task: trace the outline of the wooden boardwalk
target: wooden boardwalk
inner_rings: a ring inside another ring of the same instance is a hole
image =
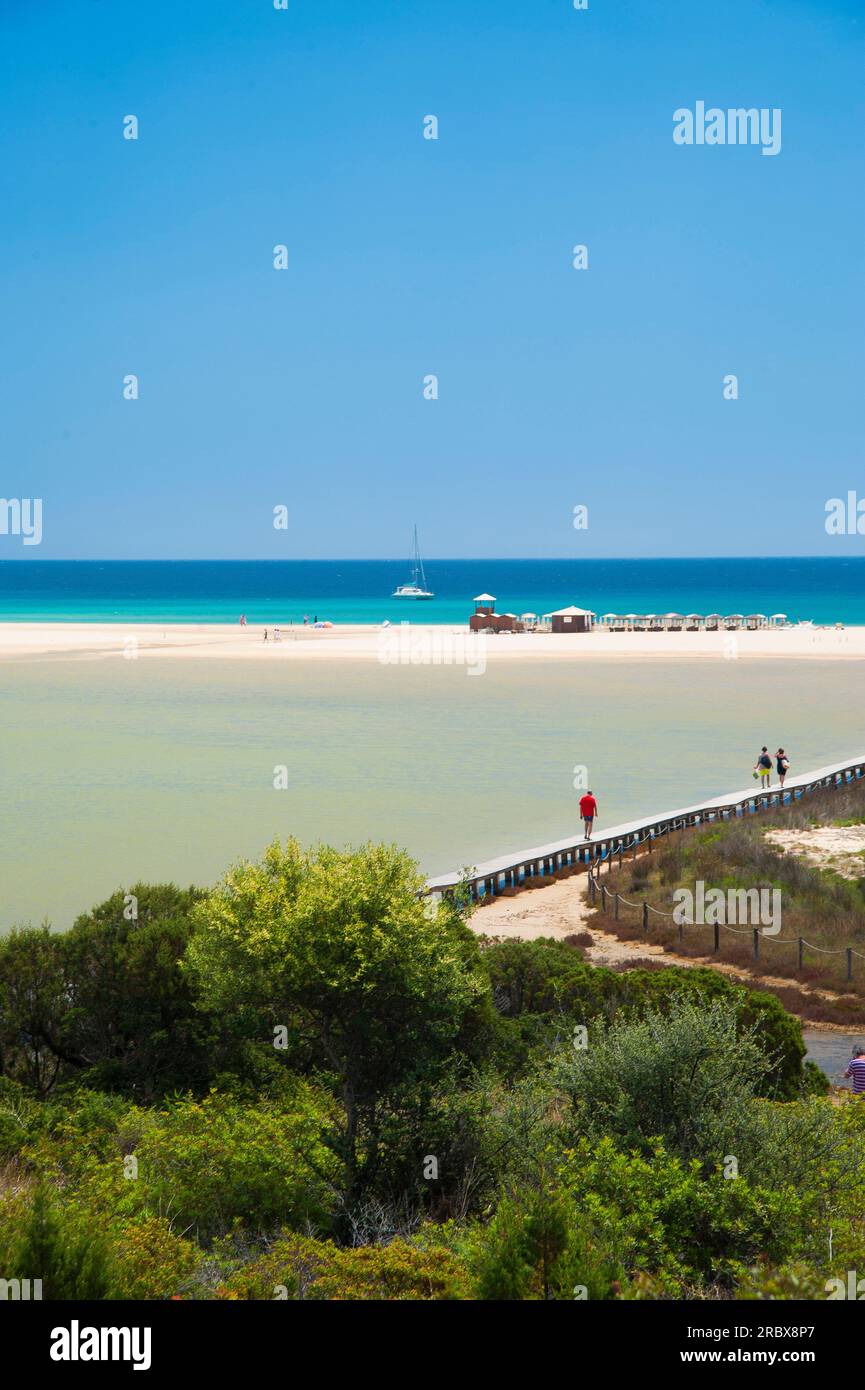
[[[626,852],[635,852],[646,841],[650,850],[655,841],[670,832],[709,822],[754,814],[773,805],[790,804],[815,791],[831,786],[840,786],[865,776],[865,759],[865,755],[793,778],[788,777],[782,794],[780,786],[762,792],[756,783],[749,789],[733,792],[687,807],[608,828],[591,840],[570,838],[504,856],[428,879],[427,894],[449,894],[464,881],[472,898],[494,895],[504,888],[518,888],[532,878],[555,874],[565,868],[588,868],[618,856],[620,862]]]

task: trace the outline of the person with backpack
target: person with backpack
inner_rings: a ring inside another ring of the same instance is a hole
[[[776,756],[776,768],[780,781],[781,788],[783,788],[786,775],[790,764],[783,748],[778,748]]]
[[[768,754],[767,747],[763,746],[754,768],[754,774],[760,778],[761,789],[768,789],[770,785],[772,765],[771,757]]]

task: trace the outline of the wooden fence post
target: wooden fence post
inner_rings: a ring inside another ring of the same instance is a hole
[[[719,953],[720,943],[720,928],[719,923],[715,920],[714,927],[714,949],[715,953]]]
[[[801,971],[803,967],[803,939],[800,935],[798,939],[798,969]]]
[[[643,931],[647,934],[649,929],[648,914],[649,910],[648,903],[644,901],[642,905],[642,923]]]
[[[852,947],[846,947],[847,965],[847,973],[846,977],[848,982],[852,980]]]
[[[759,960],[759,928],[753,928],[753,942],[754,958]]]

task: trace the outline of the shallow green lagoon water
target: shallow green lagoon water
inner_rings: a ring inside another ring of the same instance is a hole
[[[236,857],[257,855],[274,835],[341,843],[384,838],[406,846],[430,874],[569,835],[578,824],[574,766],[587,765],[603,826],[747,785],[757,748],[785,744],[795,773],[863,752],[863,662],[722,662],[688,666],[663,663],[492,663],[480,678],[455,667],[382,667],[377,662],[279,663],[105,658],[11,663],[0,666],[0,768],[3,826],[0,842],[0,927],[46,918],[59,928],[112,891],[140,879],[211,883]],[[273,790],[274,766],[288,766],[289,789]]]

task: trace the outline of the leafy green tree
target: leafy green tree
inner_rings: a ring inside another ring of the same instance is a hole
[[[205,1083],[216,1060],[215,1029],[195,1007],[189,982],[179,966],[192,932],[191,912],[202,891],[166,885],[136,884],[127,895],[120,891],[78,919],[62,939],[69,1006],[60,1036],[67,1056],[75,1059],[88,1085],[123,1092],[144,1100],[181,1088],[201,1088]]]
[[[320,847],[305,854],[294,840],[270,846],[260,863],[241,863],[194,909],[196,927],[184,963],[203,1005],[213,1011],[236,1012],[265,1038],[282,1027],[289,1055],[305,1055],[332,1080],[342,1103],[344,1121],[335,1142],[347,1170],[347,1204],[353,1203],[375,1166],[383,1110],[445,1057],[489,1000],[489,986],[476,943],[456,910],[444,904],[434,908],[420,896],[423,885],[413,861],[393,847],[368,845],[352,852]]]
[[[64,1061],[77,1063],[77,1058],[63,1043],[63,1029],[69,1010],[64,967],[62,938],[52,933],[46,925],[38,928],[13,929],[7,936],[0,938],[0,1072],[26,1084],[42,1095],[48,1094],[57,1081]]]

